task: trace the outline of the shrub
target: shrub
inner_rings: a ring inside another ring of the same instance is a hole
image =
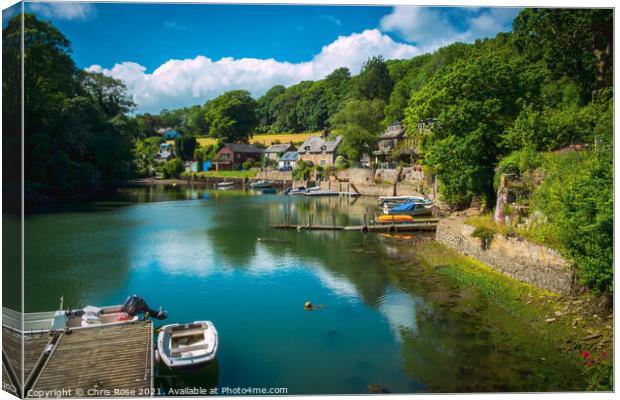
[[[349,167],[350,165],[349,161],[344,157],[344,156],[340,155],[336,158],[335,163],[335,165],[337,169],[345,169]]]
[[[295,167],[292,172],[292,176],[294,180],[305,180],[309,179],[310,174],[313,169],[312,164],[303,160],[299,160],[301,161],[298,161]]]
[[[525,148],[520,150],[519,150],[512,153],[500,161],[498,165],[494,179],[494,186],[496,191],[498,189],[500,176],[504,174],[515,174],[520,176],[525,172],[534,170],[542,166],[543,158],[540,153],[539,153],[532,148]]]
[[[242,164],[242,168],[243,170],[247,170],[251,169],[256,160],[252,158],[247,158]],[[259,166],[260,168],[260,165]]]
[[[165,162],[163,165],[162,171],[164,175],[164,177],[169,178],[174,178],[179,177],[183,170],[183,165],[182,161],[178,158],[174,158]]]
[[[541,187],[537,190],[532,199],[533,205],[547,216],[561,247],[560,251],[574,261],[581,281],[595,290],[613,292],[613,156],[612,151],[582,151],[551,156],[546,167],[546,177]]]
[[[483,226],[478,226],[473,230],[472,236],[480,239],[482,248],[485,250],[489,249],[496,233],[496,230]]]

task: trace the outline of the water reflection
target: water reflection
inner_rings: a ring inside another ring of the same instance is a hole
[[[523,327],[501,312],[491,299],[426,271],[415,257],[402,258],[402,246],[411,247],[411,240],[396,240],[357,232],[295,231],[273,230],[269,225],[281,223],[288,214],[292,223],[304,223],[312,214],[315,224],[360,224],[375,213],[374,199],[312,198],[248,194],[244,192],[206,190],[198,187],[125,189],[106,201],[29,216],[26,223],[27,247],[27,311],[37,311],[55,308],[59,296],[64,294],[66,305],[120,303],[128,293],[138,293],[169,310],[170,323],[209,319],[215,322],[221,337],[217,368],[190,374],[180,373],[163,374],[160,384],[167,388],[194,385],[261,386],[289,387],[289,394],[366,393],[370,384],[378,384],[394,392],[431,391],[544,390],[549,387],[568,388],[572,370],[562,365],[563,357],[548,355],[549,350],[536,342],[536,334],[522,335]],[[541,376],[527,373],[543,355],[554,368]],[[316,311],[303,311],[306,299],[326,306]]]

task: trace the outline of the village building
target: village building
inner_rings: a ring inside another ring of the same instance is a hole
[[[260,160],[262,154],[262,150],[248,144],[225,143],[216,154],[215,166],[217,170],[239,170],[244,162],[249,159],[256,161]]]
[[[298,150],[299,154],[299,159],[307,162],[311,162],[315,165],[322,166],[333,165],[338,155],[338,148],[342,140],[342,136],[337,136],[334,138],[328,138],[329,131],[325,130],[321,136],[311,136],[307,138]]]
[[[281,156],[278,160],[278,171],[290,171],[295,168],[299,156],[298,151],[288,151]]]
[[[263,153],[265,157],[271,160],[278,161],[281,156],[287,152],[293,151],[297,150],[294,145],[289,143],[287,144],[273,144],[265,149]]]
[[[155,160],[158,162],[164,162],[169,160],[175,157],[174,145],[169,143],[161,143],[160,145],[159,152],[155,154]]]
[[[384,132],[380,136],[378,142],[378,149],[373,152],[376,163],[381,163],[401,161],[412,163],[417,154],[415,143],[413,138],[409,138],[405,136],[405,129],[400,121],[396,121],[388,126]]]

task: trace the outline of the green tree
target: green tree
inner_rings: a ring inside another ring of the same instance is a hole
[[[445,201],[456,207],[466,207],[474,195],[483,196],[491,205],[494,198],[493,181],[493,169],[503,151],[500,145],[500,135],[511,125],[519,111],[517,99],[525,97],[530,85],[519,78],[529,72],[524,59],[518,56],[509,44],[500,40],[490,43],[480,43],[474,55],[456,63],[444,73],[434,76],[420,90],[413,94],[406,111],[405,123],[409,134],[417,137],[421,146],[420,150],[426,164],[434,167],[442,184],[440,189]],[[430,130],[417,130],[418,122],[434,121]]]
[[[122,82],[101,75],[78,71],[72,59],[70,41],[49,22],[39,21],[33,14],[25,14],[24,19],[24,57],[29,61],[24,64],[24,98],[25,116],[24,120],[25,174],[26,185],[49,194],[59,194],[77,188],[96,189],[106,185],[112,185],[130,176],[132,163],[132,140],[139,130],[134,120],[123,115],[133,104]],[[3,31],[3,35],[10,43],[19,35],[21,24],[20,16],[15,16]],[[16,54],[2,52],[9,74],[14,75],[19,73],[11,70],[20,66]]]
[[[150,137],[142,139],[136,140],[134,151],[134,161],[138,175],[143,176],[150,176],[155,166],[155,157],[159,150],[160,144],[164,142],[164,139],[160,137]]]
[[[177,157],[179,157],[183,160],[187,161],[188,160],[192,160],[195,152],[197,142],[195,137],[187,136],[180,136],[175,139],[175,146]]]
[[[227,92],[206,103],[205,106],[205,120],[209,127],[209,135],[214,138],[220,139],[226,142],[247,142],[252,135],[254,129],[258,123],[256,115],[256,101],[251,97],[250,93],[244,90],[237,90]]]
[[[533,60],[543,60],[552,72],[555,79],[565,76],[571,77],[581,86],[583,98],[588,99],[594,89],[613,85],[613,9],[533,9],[524,9],[513,22],[513,29],[518,47]]]
[[[394,83],[384,60],[381,56],[376,56],[367,60],[364,64],[359,75],[355,79],[355,94],[358,99],[373,100],[378,99],[388,102]]]
[[[272,130],[275,118],[272,112],[272,104],[274,99],[286,91],[286,88],[282,85],[275,85],[257,100],[257,106],[256,111],[258,122],[257,132],[265,133]]]
[[[359,161],[361,157],[364,153],[369,154],[377,143],[378,136],[382,130],[382,126],[381,122],[384,118],[383,110],[385,105],[382,100],[357,100],[353,99],[344,103],[339,111],[332,117],[332,121],[334,128],[343,138],[342,145],[342,150],[347,156],[349,160]]]

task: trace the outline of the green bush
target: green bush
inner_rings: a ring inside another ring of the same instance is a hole
[[[178,158],[174,158],[165,162],[163,165],[162,170],[165,178],[178,178],[184,170],[182,161]]]
[[[489,249],[496,233],[496,230],[483,226],[478,226],[473,230],[472,236],[480,239],[481,241],[482,248],[486,250]]]
[[[349,161],[344,157],[344,156],[340,155],[336,158],[335,163],[335,167],[338,169],[345,169],[349,167],[350,165]]]
[[[252,158],[247,158],[242,164],[242,168],[243,170],[247,170],[251,169],[256,160]]]
[[[546,178],[541,187],[537,190],[532,199],[533,205],[547,216],[560,245],[562,253],[574,261],[581,282],[597,291],[613,291],[613,155],[611,151],[582,151],[556,155],[549,158],[546,164]]]
[[[292,176],[294,180],[308,180],[313,169],[312,164],[307,162],[303,160],[299,160],[296,165],[292,172]]]
[[[529,147],[514,152],[501,160],[498,165],[494,179],[494,186],[496,191],[498,187],[501,175],[506,174],[515,174],[520,176],[525,172],[534,170],[538,168],[542,165],[543,158],[540,153]]]

